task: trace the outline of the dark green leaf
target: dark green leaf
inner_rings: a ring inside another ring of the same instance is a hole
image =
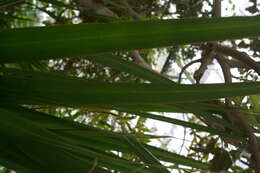
[[[206,19],[182,19],[158,21],[144,21],[107,24],[89,24],[71,25],[15,29],[0,30],[0,50],[2,56],[0,60],[1,63],[24,61],[28,61],[32,59],[46,59],[63,57],[68,56],[78,56],[99,54],[116,51],[125,51],[137,49],[142,49],[191,43],[220,40],[259,36],[260,32],[259,28],[260,24],[259,20],[260,16],[253,17],[237,17]]]

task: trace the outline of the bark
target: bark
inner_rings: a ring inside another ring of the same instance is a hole
[[[218,44],[219,45],[215,45],[214,48],[215,52],[216,52],[225,56],[231,56],[231,57],[240,61],[249,67],[253,69],[260,75],[260,64],[259,64],[250,57],[247,53],[238,51],[229,47],[220,45]]]
[[[210,44],[211,46],[207,46],[207,47],[204,51],[203,56],[202,54],[202,59],[200,68],[194,73],[194,77],[198,84],[203,75],[207,69],[207,66],[212,63],[213,60],[216,55],[215,52],[212,51],[212,46],[214,47],[217,42],[215,42],[212,44]],[[212,17],[214,18],[217,17],[221,17],[221,0],[214,0],[213,3],[213,13]]]

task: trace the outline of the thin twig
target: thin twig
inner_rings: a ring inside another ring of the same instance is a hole
[[[186,141],[187,129],[188,128],[184,127],[184,132],[182,144],[180,149],[179,154],[181,154],[183,148]],[[183,119],[185,119],[184,113],[182,116],[183,116]]]
[[[123,120],[128,120],[128,118],[123,117],[118,114],[113,113],[109,111],[105,111],[101,110],[103,111],[95,110],[86,110],[87,112],[98,113],[103,114],[101,113],[108,114],[109,114]]]
[[[195,63],[201,62],[202,59],[198,59],[193,61],[192,61],[185,65],[182,69],[179,75],[178,83],[180,84],[181,83],[182,75],[187,68]]]
[[[238,79],[242,81],[249,82],[254,82],[252,81],[247,79],[243,79],[243,78],[232,75],[232,78]]]
[[[161,73],[163,74],[164,73],[170,68],[171,62],[171,60],[170,62],[171,58],[176,56],[176,51],[175,50],[171,50],[164,63],[160,72]]]

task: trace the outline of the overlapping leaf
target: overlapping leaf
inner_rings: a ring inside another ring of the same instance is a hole
[[[71,56],[78,56],[99,54],[116,51],[124,51],[138,49],[142,49],[175,45],[229,39],[236,39],[246,37],[254,37],[260,35],[260,28],[259,16],[254,17],[237,17],[206,19],[183,19],[156,21],[149,21],[127,22],[108,24],[91,24],[69,25],[16,29],[0,30],[0,39],[1,63],[21,61],[28,61],[32,59],[44,59],[57,58]]]
[[[138,172],[167,172],[156,160],[155,156],[162,160],[169,161],[201,169],[208,169],[209,165],[190,159],[147,145],[142,144],[133,138],[123,134],[109,132],[73,122],[60,119],[45,114],[21,107],[6,107],[0,109],[2,115],[6,115],[2,118],[6,123],[0,129],[1,134],[6,140],[0,144],[1,154],[0,159],[2,163],[11,168],[24,172],[45,172],[49,170],[56,171],[71,171],[80,173],[85,170],[89,170],[96,159],[98,164],[94,165],[96,172],[106,172],[102,166],[115,170],[126,171],[134,170]],[[105,152],[107,150],[114,150],[123,152],[133,154],[141,158],[146,163],[143,165],[132,163]],[[10,129],[10,125],[17,121],[14,127]],[[153,170],[146,167],[153,167]],[[13,144],[19,143],[18,146]],[[149,149],[149,152],[144,150]]]
[[[175,85],[169,80],[145,69],[141,69],[131,64],[121,67],[120,65],[125,63],[112,57],[103,58],[92,56],[93,60],[100,62],[141,77],[152,82],[152,84],[101,83],[70,78],[51,73],[46,73],[1,69],[0,88],[1,106],[0,110],[3,123],[0,127],[0,134],[6,140],[0,143],[1,154],[0,159],[1,164],[25,173],[42,173],[51,170],[55,172],[87,172],[92,168],[97,172],[107,172],[106,168],[122,172],[169,172],[159,162],[159,160],[208,170],[210,165],[150,146],[139,143],[136,139],[127,135],[103,131],[95,128],[57,119],[53,117],[17,106],[17,104],[30,105],[36,104],[69,106],[73,107],[88,106],[97,106],[123,109],[127,112],[137,111],[136,105],[143,109],[195,112],[210,119],[221,122],[221,119],[209,116],[208,111],[215,108],[206,108],[206,115],[201,106],[194,107],[183,104],[203,100],[207,100],[225,97],[260,94],[260,83],[220,84],[194,85]],[[56,26],[20,29],[0,30],[0,63],[7,63],[66,57],[71,56],[80,56],[98,54],[117,51],[123,51],[201,42],[259,36],[260,16],[256,17],[238,17],[211,19],[188,19],[157,21],[147,21],[105,24],[91,24]],[[140,115],[220,135],[232,138],[231,134],[202,126],[177,120],[158,117],[139,111]],[[133,162],[121,158],[105,151],[118,151],[132,154],[140,158],[143,164]],[[14,0],[0,2],[0,8],[20,1]],[[53,4],[59,2],[54,0],[44,0]],[[224,120],[223,126],[230,126]]]
[[[0,82],[1,80],[0,92],[2,100],[6,103],[27,104],[46,104],[66,106],[107,105],[115,106],[116,105],[133,105],[166,104],[192,102],[202,100],[207,100],[219,98],[258,94],[260,93],[260,82],[249,83],[217,84],[180,85],[162,84],[147,84],[125,83],[119,83],[115,84],[109,83],[104,83],[88,81],[63,77],[64,78],[57,78],[57,76],[52,76],[51,73],[34,73],[23,71],[12,71],[10,75],[0,76]]]

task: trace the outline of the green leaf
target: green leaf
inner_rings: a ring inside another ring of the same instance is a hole
[[[62,148],[67,145],[65,140],[53,133],[31,123],[23,117],[20,113],[13,110],[0,108],[1,115],[1,120],[5,122],[0,128],[0,133],[2,138],[2,142],[0,144],[1,155],[0,157],[1,163],[8,167],[19,171],[20,172],[43,173],[49,170],[60,172],[67,171],[71,171],[80,173],[88,168],[89,164],[85,161],[74,160],[64,152],[62,152]]]
[[[189,158],[173,153],[166,151],[162,149],[147,145],[146,146],[149,151],[150,151],[161,160],[172,163],[175,163],[184,165],[189,166],[200,169],[207,170],[210,168],[211,164],[205,163],[203,163],[199,161]]]
[[[1,115],[6,115],[1,117],[5,124],[0,127],[0,133],[4,142],[0,142],[0,149],[1,153],[0,160],[2,164],[21,172],[27,172],[42,173],[51,170],[55,172],[76,172],[80,173],[88,170],[92,165],[95,159],[99,162],[96,166],[95,172],[106,172],[103,167],[124,172],[131,170],[140,170],[137,172],[167,172],[165,168],[158,168],[152,169],[144,167],[141,170],[142,165],[118,157],[118,156],[111,154],[105,152],[107,148],[95,148],[91,142],[88,146],[89,140],[80,140],[80,145],[68,132],[73,131],[74,136],[82,133],[86,136],[91,131],[95,134],[101,133],[104,137],[107,136],[105,140],[109,141],[109,138],[118,136],[119,134],[112,133],[89,127],[72,122],[66,121],[27,109],[19,107],[7,107],[3,108],[0,108]],[[140,144],[131,150],[138,150],[140,154],[146,157],[143,162],[150,163],[147,153],[143,151]],[[122,140],[124,136],[121,134],[121,138],[117,138],[115,142],[120,144],[119,140]],[[96,135],[90,135],[89,139],[95,139]],[[150,167],[159,166],[159,161],[158,164],[153,163]],[[124,144],[127,149],[129,144],[125,140]],[[132,137],[131,142],[136,143],[135,139]],[[56,127],[63,127],[61,130]],[[107,147],[111,149],[108,143]],[[64,135],[58,132],[63,132]],[[44,119],[43,123],[40,121]],[[101,138],[102,143],[104,139]],[[69,129],[64,127],[70,127]]]
[[[9,74],[0,77],[0,93],[3,103],[20,104],[45,104],[67,106],[84,106],[88,105],[97,106],[108,105],[112,106],[121,105],[145,105],[158,104],[187,103],[202,100],[207,100],[226,97],[232,97],[246,95],[260,94],[260,82],[225,84],[209,84],[187,85],[155,84],[118,83],[113,84],[109,83],[95,82],[69,78],[67,77],[59,78],[51,73],[43,73],[37,72],[9,70]]]
[[[137,151],[139,157],[143,160],[150,164],[161,165],[158,159],[148,150],[147,150],[145,146],[136,140],[132,137],[130,137],[124,136],[124,137],[129,144],[131,148],[132,147],[135,151]],[[169,172],[164,169],[154,168],[156,172]]]
[[[0,128],[0,133],[3,140],[0,146],[1,151],[0,160],[5,165],[22,172],[44,172],[46,169],[60,171],[65,169],[69,170],[73,169],[73,166],[77,166],[73,172],[77,172],[84,170],[91,166],[96,158],[97,162],[95,172],[100,172],[99,165],[108,167],[112,169],[124,171],[128,170],[137,170],[142,173],[157,172],[163,170],[157,162],[155,158],[151,160],[149,155],[153,155],[163,161],[189,166],[200,169],[208,169],[210,165],[188,158],[145,144],[141,144],[132,137],[129,138],[127,134],[113,133],[71,121],[65,120],[29,109],[21,107],[6,107],[0,109],[1,115],[7,115],[1,118],[7,123]],[[137,155],[145,162],[144,167],[140,167],[141,165],[131,163],[125,160],[121,160],[112,155],[101,152],[109,150],[133,154]],[[10,146],[11,142],[19,142],[19,146],[14,143]],[[62,164],[67,164],[68,167],[62,168]],[[146,165],[153,169],[145,169]],[[32,168],[33,171],[30,171],[26,168]],[[9,130],[11,123],[13,128]]]
[[[207,18],[193,19],[181,19],[157,21],[143,21],[106,24],[86,24],[74,25],[54,26],[30,28],[18,29],[12,29],[0,30],[0,46],[1,55],[0,63],[23,61],[29,61],[32,59],[46,59],[73,56],[78,56],[98,54],[116,51],[124,51],[176,45],[229,39],[235,39],[247,37],[255,37],[260,35],[260,21],[259,23],[260,15],[253,17],[239,17],[217,18],[211,19]]]
[[[160,116],[160,115],[153,114],[149,113],[141,112],[127,112],[130,113],[141,116],[142,117],[148,118],[161,121],[170,123],[183,126],[183,127],[187,127],[192,129],[196,129],[198,131],[211,133],[210,134],[220,135],[224,137],[231,138],[231,139],[244,140],[245,137],[244,136],[240,136],[232,134],[230,134],[224,131],[222,131],[208,127],[193,123],[180,120],[172,118]]]
[[[118,108],[122,110],[134,111],[157,112],[162,112],[189,113],[193,113],[199,116],[205,117],[207,119],[213,121],[222,125],[225,127],[230,128],[239,133],[241,132],[239,128],[228,122],[222,119],[216,117],[211,113],[225,112],[228,108],[221,105],[217,105],[202,103],[195,103],[197,104],[192,103],[164,105],[126,105],[115,108],[109,108],[112,109],[116,109]],[[174,82],[168,79],[160,74],[142,67],[131,62],[126,61],[116,56],[107,55],[103,56],[92,56],[92,58],[87,57],[87,59],[113,68],[142,78],[154,83],[175,84]]]
[[[124,60],[121,58],[116,56],[108,55],[102,55],[104,56],[99,55],[101,56],[96,56],[86,57],[88,60],[99,63],[105,66],[109,66],[110,67],[118,70],[124,72],[137,76],[152,82],[163,83],[169,83],[174,84],[174,82],[167,78],[154,71],[147,69],[128,61]]]

